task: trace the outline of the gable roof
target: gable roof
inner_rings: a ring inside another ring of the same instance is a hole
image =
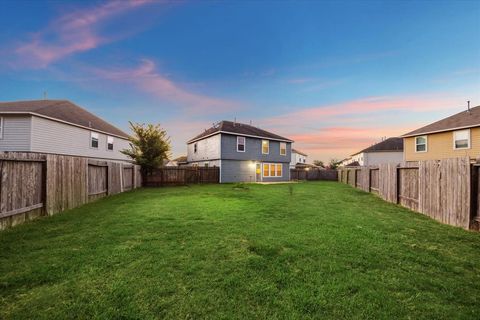
[[[399,137],[392,137],[373,145],[358,152],[352,155],[352,156],[360,153],[379,152],[386,152],[403,151],[403,138]]]
[[[190,143],[208,137],[217,133],[222,133],[255,137],[282,141],[289,142],[294,142],[291,140],[275,134],[253,126],[246,124],[224,120],[206,130],[202,133],[189,140],[187,143]]]
[[[465,110],[456,114],[425,126],[405,134],[401,137],[408,137],[431,133],[434,133],[448,131],[465,128],[468,128],[480,126],[480,106],[477,106],[470,109],[470,111]]]
[[[94,130],[118,136],[127,139],[129,137],[126,133],[79,106],[67,100],[33,100],[31,101],[0,102],[0,113],[23,114],[30,114],[53,119]]]
[[[294,149],[292,147],[292,153],[297,153],[304,156],[308,156],[308,155],[304,153],[299,151],[300,150]]]

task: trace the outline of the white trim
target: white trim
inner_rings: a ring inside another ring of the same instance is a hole
[[[99,149],[100,141],[98,132],[96,132],[90,131],[90,136],[89,147],[92,149]],[[97,140],[97,147],[94,147],[92,144],[92,142],[94,138]],[[93,136],[96,135],[96,137]]]
[[[236,145],[237,152],[245,152],[246,150],[246,137],[242,136],[237,136],[237,147]],[[239,150],[238,145],[239,147],[239,138],[243,138],[244,139],[243,144],[243,150]]]
[[[114,137],[112,136],[107,135],[106,146],[106,151],[111,152],[115,151],[114,150],[115,141],[114,143]],[[112,140],[111,145],[112,143],[112,149],[110,149],[108,148],[109,142],[109,138],[113,139]]]
[[[262,162],[261,165],[261,174],[262,180],[263,182],[263,178],[282,178],[283,176],[283,163],[272,163]],[[264,165],[268,165],[268,171],[269,175],[267,176],[264,175]],[[277,170],[276,166],[279,165],[281,166],[281,174],[279,177],[277,174]],[[274,169],[275,175],[273,176],[270,175],[271,171],[271,166],[274,165],[275,167]]]
[[[287,146],[286,142],[280,142],[279,145],[279,152],[281,156],[286,156],[287,154]],[[286,153],[282,154],[282,144],[284,144],[285,148],[284,147],[285,152]]]
[[[457,130],[452,132],[453,144],[453,149],[456,150],[464,150],[471,149],[471,130],[469,129],[465,129],[461,130]],[[458,132],[462,132],[465,131],[468,133],[468,145],[467,147],[457,148],[456,145],[456,138],[455,134]]]
[[[129,141],[129,138],[108,132],[80,125],[70,122],[55,118],[47,116],[33,112],[26,112],[6,111],[1,111],[0,115],[5,114],[13,114],[28,115],[35,116],[66,124],[67,124],[85,129],[89,130],[90,131],[94,131],[100,133],[117,137],[127,141]]]
[[[480,127],[480,124],[476,124],[474,125],[470,125],[458,127],[451,128],[438,130],[431,131],[413,134],[408,134],[400,136],[404,138],[412,137],[421,136],[430,134],[446,132],[450,131],[454,131],[458,130],[471,128]]]
[[[2,117],[0,117],[0,139],[3,139],[4,127],[4,118]]]
[[[261,148],[262,154],[267,154],[268,156],[270,149],[270,141],[265,139],[262,139],[261,142]],[[264,152],[263,148],[263,144],[265,140],[268,144],[268,151],[266,152]]]
[[[414,149],[415,153],[423,153],[428,152],[428,136],[426,135],[422,135],[420,136],[416,136],[414,139]],[[425,138],[425,150],[423,151],[418,151],[417,148],[417,138]]]
[[[217,134],[227,134],[236,136],[241,135],[247,137],[251,137],[255,138],[272,140],[277,141],[281,141],[289,143],[293,143],[294,142],[293,140],[283,139],[271,138],[269,137],[252,135],[236,133],[235,132],[221,131],[216,131],[216,132],[197,138],[192,139],[187,142],[189,144],[206,138]]]

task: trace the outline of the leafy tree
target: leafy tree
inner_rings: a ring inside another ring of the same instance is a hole
[[[337,169],[338,165],[339,167],[340,161],[337,159],[334,158],[330,160],[329,164],[329,168],[332,169]]]
[[[313,163],[315,166],[324,167],[324,162],[320,160],[314,160]]]
[[[151,124],[142,124],[129,122],[133,134],[130,138],[130,149],[125,149],[120,151],[134,160],[136,164],[140,165],[144,174],[151,172],[152,169],[162,166],[164,160],[168,159],[171,150],[170,139],[167,135],[167,132],[158,124],[155,125]]]

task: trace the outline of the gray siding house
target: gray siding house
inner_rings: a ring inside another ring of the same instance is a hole
[[[277,182],[290,180],[289,164],[291,160],[291,145],[293,141],[272,133],[250,125],[228,121],[222,121],[187,142],[187,160],[189,165],[208,166],[216,166],[220,168],[220,182],[224,183],[231,182]]]
[[[0,152],[8,151],[17,152],[32,152],[81,156],[92,158],[128,161],[128,157],[119,151],[129,147],[128,135],[117,128],[82,108],[66,100],[36,100],[32,101],[0,102]]]

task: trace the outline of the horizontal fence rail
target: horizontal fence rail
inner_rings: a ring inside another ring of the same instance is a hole
[[[322,169],[312,169],[308,170],[304,169],[290,169],[290,180],[322,180],[337,181],[337,177],[338,173],[336,170]]]
[[[105,196],[129,190],[141,186],[141,180],[140,167],[131,164],[112,161],[99,161],[82,157],[48,154],[11,152],[0,153],[0,230],[40,216],[51,215],[73,208]]]
[[[397,164],[382,164],[378,166],[346,168],[339,168],[338,181],[378,195],[386,201],[392,202],[422,213],[443,223],[461,227],[466,229],[473,228],[472,224],[476,221],[480,222],[480,186],[478,178],[480,166],[470,164],[470,158],[458,158],[412,162]]]
[[[147,187],[156,187],[193,184],[220,183],[220,171],[219,167],[189,167],[183,166],[181,167],[166,167],[155,169],[151,172],[143,176],[143,185]]]

